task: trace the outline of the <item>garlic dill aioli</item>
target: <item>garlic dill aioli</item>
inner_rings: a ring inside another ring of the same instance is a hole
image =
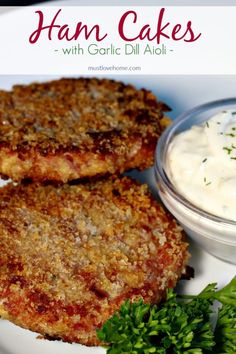
[[[218,113],[201,125],[192,127],[176,136],[171,143],[168,150],[167,161],[167,172],[172,182],[180,193],[193,204],[214,215],[236,221],[236,111],[230,110],[226,110]]]

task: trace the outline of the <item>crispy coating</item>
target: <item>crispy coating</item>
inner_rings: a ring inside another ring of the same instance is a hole
[[[146,185],[139,185],[128,177],[118,178],[113,177],[107,180],[73,185],[64,185],[57,188],[53,186],[22,185],[16,186],[10,184],[0,190],[0,316],[28,329],[69,342],[77,342],[88,345],[95,345],[99,344],[95,331],[118,309],[123,301],[128,298],[135,300],[141,297],[147,302],[157,302],[164,296],[166,288],[173,287],[184,272],[189,256],[186,243],[182,239],[182,231],[175,221],[149,193]]]
[[[155,146],[158,138],[167,124],[162,112],[169,110],[166,105],[158,101],[152,93],[144,89],[138,90],[131,86],[112,80],[105,79],[85,78],[73,79],[69,78],[43,83],[36,83],[24,86],[14,86],[11,92],[0,91],[0,174],[17,181],[27,178],[37,181],[49,180],[66,182],[74,179],[114,173],[120,173],[131,168],[143,169],[152,165]]]

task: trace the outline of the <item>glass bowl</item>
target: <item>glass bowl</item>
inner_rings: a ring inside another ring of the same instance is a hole
[[[206,121],[215,114],[221,110],[236,109],[236,98],[230,98],[228,99],[220,100],[201,105],[186,112],[174,121],[165,131],[159,140],[155,154],[155,175],[160,197],[167,209],[174,215],[188,235],[197,243],[208,252],[215,256],[228,262],[236,264],[236,222],[213,215],[196,206],[186,199],[176,188],[168,177],[166,160],[167,162],[168,149],[174,137],[178,134],[190,128],[194,125],[199,125]]]

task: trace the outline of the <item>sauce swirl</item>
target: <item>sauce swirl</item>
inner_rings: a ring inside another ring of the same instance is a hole
[[[210,213],[217,216],[236,221],[236,111],[230,110],[225,111],[221,111],[199,126],[194,126],[176,136],[171,143],[168,150],[167,161],[167,172],[172,182],[180,193],[193,204]]]

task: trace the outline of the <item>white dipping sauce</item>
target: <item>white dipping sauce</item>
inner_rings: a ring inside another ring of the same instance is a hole
[[[169,147],[167,157],[167,172],[172,182],[181,194],[195,205],[210,213],[227,219],[236,220],[236,111],[229,110],[220,112],[203,124],[199,126],[193,126],[188,130],[181,133],[174,138]]]

